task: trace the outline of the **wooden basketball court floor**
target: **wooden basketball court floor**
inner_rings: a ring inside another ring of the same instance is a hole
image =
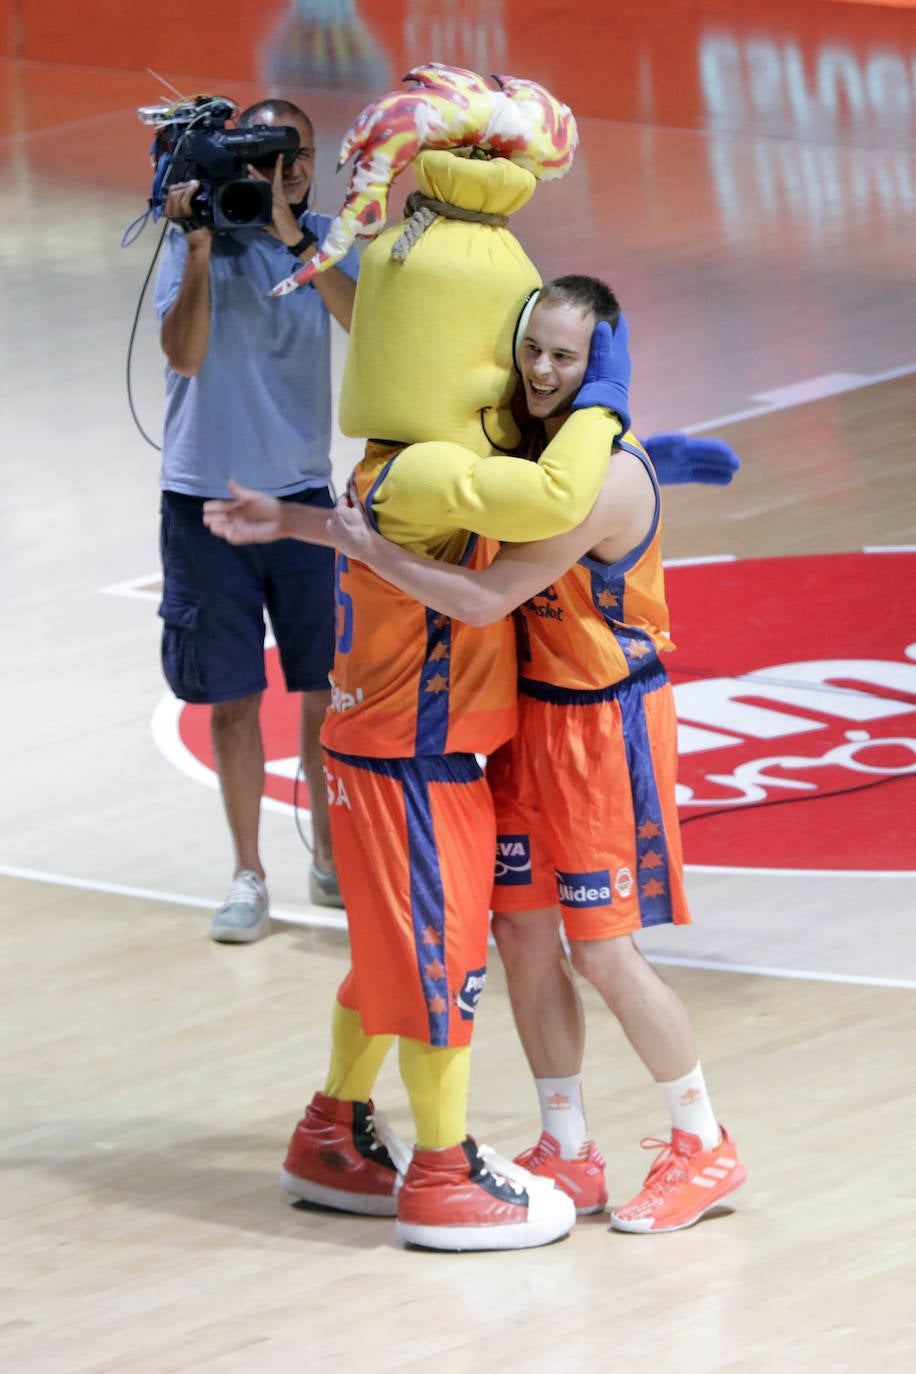
[[[158,229],[122,250],[120,234],[146,204],[146,136],[133,111],[164,88],[108,51],[89,68],[78,51],[37,57],[19,42],[4,61],[0,243],[4,264],[2,559],[5,632],[0,863],[3,968],[0,1369],[68,1374],[338,1370],[707,1371],[911,1370],[916,1355],[913,1047],[916,1033],[916,874],[869,870],[868,855],[825,871],[697,866],[688,872],[695,926],[646,937],[643,945],[690,1006],[713,1099],[748,1163],[749,1180],[731,1206],[686,1232],[659,1238],[615,1235],[601,1217],[584,1218],[564,1243],[518,1254],[437,1255],[398,1248],[391,1223],[292,1206],[275,1181],[290,1129],[327,1069],[329,1007],[348,958],[343,926],[304,898],[308,857],[289,811],[267,810],[262,831],[277,931],[250,949],[213,946],[205,930],[227,880],[229,852],[217,793],[176,768],[158,747],[152,725],[166,693],[157,662],[157,456],[132,425],[123,382],[130,324]],[[745,463],[731,489],[667,493],[668,559],[800,555],[916,546],[914,261],[916,17],[909,6],[722,4],[706,24],[697,5],[671,6],[670,23],[694,16],[691,42],[665,46],[635,5],[614,6],[643,61],[630,105],[605,112],[592,89],[581,121],[581,154],[566,181],[543,186],[512,226],[545,275],[581,269],[610,277],[631,320],[638,431],[683,427],[729,439]],[[586,1082],[591,1127],[606,1155],[612,1202],[633,1194],[648,1164],[638,1140],[666,1131],[659,1095],[589,989]],[[495,956],[475,1032],[471,1131],[508,1155],[535,1139],[536,1105]],[[469,13],[506,19],[498,61],[475,63],[457,40],[401,54],[416,6],[406,5],[386,80],[308,93],[320,146],[318,206],[333,213],[342,189],[332,170],[340,137],[360,107],[426,58],[547,79],[554,69],[526,64],[519,9],[493,2]],[[200,36],[163,74],[185,92],[216,88],[246,103],[266,88],[263,71],[207,66]],[[149,433],[158,437],[162,370],[147,298],[132,365],[135,405]],[[405,1136],[411,1127],[392,1054],[375,1099]],[[827,97],[837,50],[850,66],[838,102]],[[341,482],[360,446],[339,438],[333,458]],[[675,106],[681,68],[704,98]],[[202,6],[210,24],[240,5]],[[558,92],[577,108],[575,70]],[[792,99],[800,62],[808,104]],[[336,334],[335,377],[339,379],[346,338]]]

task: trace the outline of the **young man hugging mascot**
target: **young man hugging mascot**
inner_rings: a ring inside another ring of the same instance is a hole
[[[400,1240],[442,1250],[524,1248],[565,1236],[575,1222],[575,1205],[564,1193],[468,1137],[466,1115],[473,1018],[486,976],[496,823],[480,760],[509,738],[515,727],[516,648],[510,620],[480,629],[437,614],[380,579],[363,565],[337,555],[337,641],[330,711],[322,731],[335,857],[348,920],[352,965],[336,995],[328,1076],[293,1133],[281,1181],[297,1197],[356,1213],[396,1217]],[[382,534],[414,550],[474,568],[490,563],[501,541],[537,540],[573,527],[587,515],[603,482],[614,440],[629,430],[627,324],[597,326],[585,380],[571,417],[535,463],[511,455],[520,435],[512,417],[514,335],[523,305],[542,279],[507,225],[542,180],[568,171],[578,141],[572,112],[535,83],[430,65],[409,73],[415,87],[384,96],[361,114],[342,147],[341,162],[356,156],[345,206],[313,260],[274,291],[281,297],[339,258],[356,234],[373,238],[362,259],[340,403],[340,428],[368,441],[350,487]],[[213,532],[234,542],[291,537],[330,542],[319,513],[238,489],[235,502],[211,502],[206,518]],[[377,1074],[394,1038],[415,1127],[414,1149],[398,1139],[370,1100]],[[405,221],[383,230],[389,184],[409,164],[417,182]],[[673,480],[690,480],[689,457],[681,447],[671,458]]]

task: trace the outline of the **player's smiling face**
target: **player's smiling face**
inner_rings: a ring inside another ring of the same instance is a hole
[[[526,404],[530,414],[543,421],[550,435],[560,428],[582,383],[588,362],[590,343],[595,321],[593,313],[555,301],[547,300],[536,307],[519,346],[519,365],[524,386]]]

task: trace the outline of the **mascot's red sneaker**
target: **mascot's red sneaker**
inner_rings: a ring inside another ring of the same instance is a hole
[[[407,1145],[400,1140],[371,1102],[351,1102],[316,1093],[292,1136],[280,1178],[283,1188],[300,1199],[348,1212],[378,1216],[396,1216],[398,1208],[397,1195],[412,1152]]]
[[[404,1242],[438,1250],[459,1251],[527,1248],[547,1244],[568,1234],[577,1219],[573,1201],[550,1180],[538,1178],[469,1138],[459,1145],[443,1150],[415,1150],[398,1199],[396,1235]]]

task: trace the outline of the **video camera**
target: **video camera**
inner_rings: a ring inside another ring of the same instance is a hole
[[[298,132],[293,127],[256,125],[242,129],[226,129],[226,124],[240,109],[234,102],[218,97],[198,96],[167,106],[142,106],[137,112],[141,122],[158,128],[151,152],[155,169],[150,205],[155,214],[160,213],[171,185],[196,179],[200,184],[191,202],[194,217],[183,222],[185,229],[208,227],[218,232],[270,224],[272,216],[272,191],[269,183],[246,176],[249,165],[272,174],[278,154],[283,156],[284,166],[291,166],[300,143]]]

